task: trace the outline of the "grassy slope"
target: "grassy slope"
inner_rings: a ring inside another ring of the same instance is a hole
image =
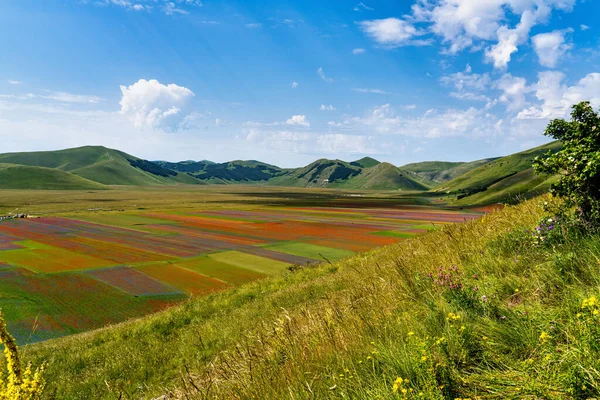
[[[88,190],[107,189],[104,185],[92,181],[70,173],[50,168],[29,166],[10,164],[0,164],[0,189],[28,189],[51,190],[71,190],[75,189],[82,190]]]
[[[384,162],[376,165],[372,167],[363,169],[360,174],[347,180],[347,181],[337,185],[330,185],[330,187],[350,188],[357,189],[380,190],[427,190],[429,187],[419,182],[400,169],[391,164]]]
[[[356,164],[357,162],[349,163],[339,160],[320,159],[302,168],[290,170],[280,176],[271,179],[268,184],[279,186],[314,187],[322,187],[326,178],[329,182],[324,186],[333,188],[377,190],[427,190],[428,188],[391,164],[362,159],[357,161],[363,162],[367,165],[373,164],[373,166],[364,168]]]
[[[437,190],[449,193],[472,194],[461,202],[470,204],[510,200],[511,196],[518,194],[524,197],[530,197],[540,193],[536,190],[547,178],[539,177],[534,174],[531,165],[533,159],[537,156],[545,154],[548,150],[557,151],[560,147],[560,143],[554,142],[519,153],[497,159],[471,170],[440,186]],[[523,190],[516,190],[519,186]],[[478,193],[477,198],[472,195]],[[488,193],[480,193],[484,191]]]
[[[49,151],[18,153],[10,153],[0,154],[0,162],[7,163],[50,168],[68,172],[99,183],[109,185],[131,185],[142,186],[166,184],[179,182],[184,183],[199,183],[195,179],[183,174],[167,178],[155,175],[131,166],[128,160],[137,160],[137,158],[120,151],[106,148],[101,146],[85,146],[77,148],[55,151]]]
[[[431,161],[409,164],[400,167],[401,169],[412,173],[431,186],[438,186],[443,183],[451,180],[471,170],[494,160],[495,159],[484,159],[471,162],[451,162]]]
[[[364,157],[360,159],[352,162],[349,164],[360,166],[364,168],[368,168],[373,167],[381,163],[377,160],[371,157]]]
[[[542,214],[538,199],[467,223],[451,226],[399,244],[355,256],[330,265],[286,273],[208,297],[199,298],[156,315],[102,330],[26,347],[26,360],[38,364],[43,360],[48,363],[48,393],[62,399],[89,398],[150,398],[170,391],[177,398],[394,398],[393,384],[399,376],[404,379],[397,394],[405,398],[584,398],[600,396],[600,373],[598,369],[600,320],[590,309],[582,309],[582,300],[600,292],[600,236],[591,236],[571,239],[559,247],[546,249],[533,246],[516,233],[520,227],[533,228]],[[460,291],[434,282],[427,273],[438,276],[440,267],[463,287]]]

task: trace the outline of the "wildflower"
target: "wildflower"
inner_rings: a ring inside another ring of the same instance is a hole
[[[397,377],[393,384],[393,385],[392,389],[394,393],[398,392],[398,391],[402,386],[404,382],[403,378],[399,377]]]
[[[548,333],[544,332],[542,332],[539,337],[539,341],[540,340],[542,344],[546,343],[551,337]]]
[[[585,309],[586,308],[592,308],[598,305],[598,301],[596,297],[594,296],[591,297],[583,300],[581,308]]]
[[[473,277],[476,281],[478,279],[478,275],[476,274],[474,274]]]
[[[408,332],[408,336],[413,336],[415,333],[413,331],[409,331],[411,332]]]
[[[478,291],[478,287],[476,286],[474,286],[473,289],[474,291]]]
[[[503,314],[500,318],[501,320],[505,320],[507,317],[504,315]]]
[[[520,291],[517,287],[517,289],[515,289],[515,293],[518,293]]]
[[[460,319],[461,317],[461,316],[452,312],[451,311],[448,315],[447,320],[448,321],[452,322]]]
[[[422,362],[427,361],[428,357],[427,359],[427,356],[422,356],[421,359]]]
[[[488,302],[488,297],[486,295],[482,295],[481,298],[483,302]]]

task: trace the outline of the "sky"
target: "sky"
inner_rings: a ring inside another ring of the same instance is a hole
[[[99,144],[152,160],[213,160],[255,159],[285,167],[297,167],[324,157],[350,161],[368,156],[397,165],[428,160],[467,161],[509,154],[549,142],[542,132],[552,118],[568,118],[572,104],[585,100],[600,108],[600,0],[393,0],[387,1],[241,0],[1,0],[0,5],[0,152],[51,150]]]

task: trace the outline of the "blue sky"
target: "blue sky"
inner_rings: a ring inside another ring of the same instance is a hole
[[[302,165],[322,157],[352,160],[368,155],[397,165],[424,160],[472,160],[519,151],[549,141],[541,134],[550,119],[568,116],[570,104],[586,99],[600,107],[600,1],[593,0],[471,0],[341,1],[164,0],[8,0],[0,3],[0,130],[1,152],[57,149],[97,143],[149,159],[208,159],[212,160],[257,159],[287,167]]]

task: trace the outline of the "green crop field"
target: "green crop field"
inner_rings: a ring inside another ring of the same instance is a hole
[[[9,326],[21,344],[85,331],[137,317],[171,306],[190,297],[207,295],[297,267],[335,261],[375,247],[390,245],[423,232],[432,227],[479,217],[481,212],[422,205],[423,200],[384,192],[354,192],[326,189],[292,189],[241,187],[234,188],[199,186],[193,187],[130,188],[126,187],[95,191],[0,191],[0,206],[15,212],[31,214],[29,218],[0,221],[0,268],[3,297],[0,302]]]

